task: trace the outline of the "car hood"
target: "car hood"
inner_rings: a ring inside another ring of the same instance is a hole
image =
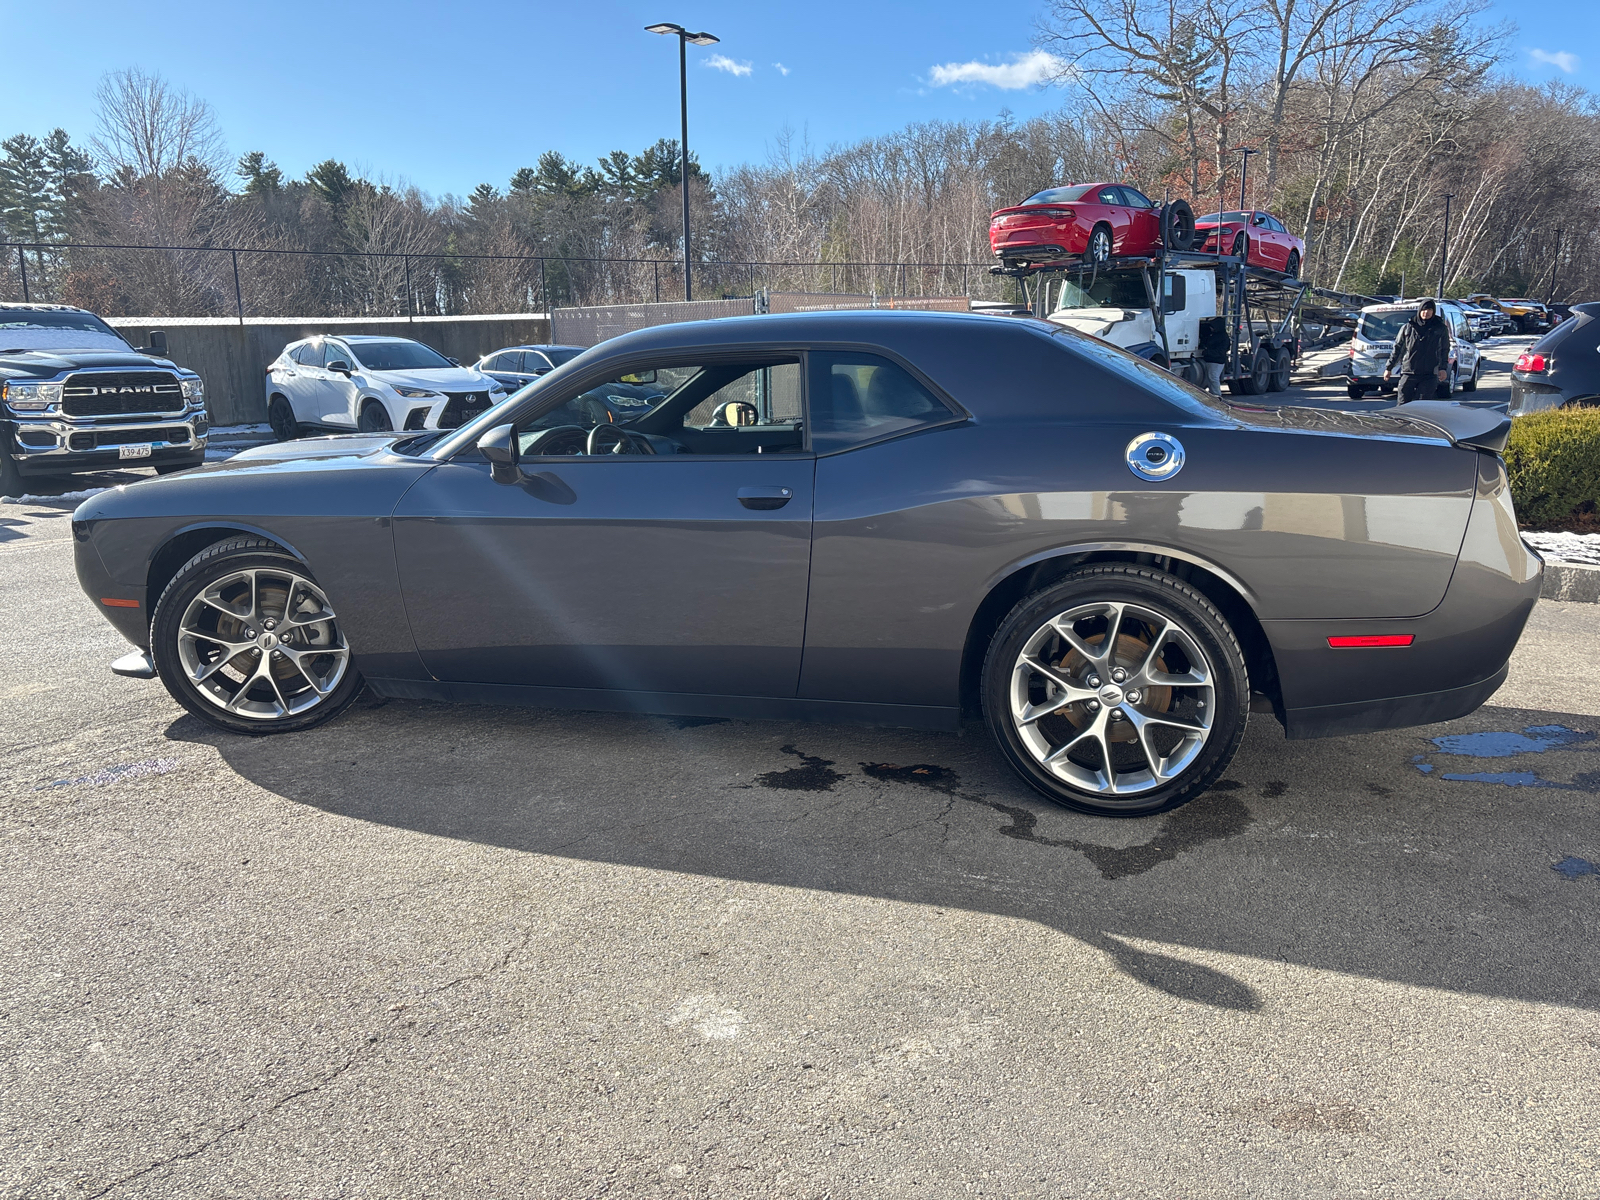
[[[170,361],[136,353],[132,350],[74,349],[56,347],[48,349],[22,350],[0,355],[0,369],[14,375],[25,374],[46,377],[77,368],[99,367],[162,368],[190,374]]]
[[[439,391],[488,391],[497,382],[476,369],[464,367],[450,367],[396,371],[364,370],[361,374],[370,379],[393,386]]]

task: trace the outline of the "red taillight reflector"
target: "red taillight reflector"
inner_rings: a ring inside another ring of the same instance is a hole
[[[1515,371],[1529,373],[1540,373],[1546,371],[1547,361],[1543,355],[1525,352],[1519,356],[1514,366]]]
[[[102,598],[101,603],[106,606],[110,607],[129,608],[139,608],[139,602],[131,599],[113,598]]]
[[[1033,210],[1037,215],[1052,218],[1071,218],[1075,217],[1075,210],[1071,208],[1040,208],[1042,209]]]
[[[1411,645],[1414,640],[1414,635],[1352,635],[1348,636],[1331,636],[1326,639],[1330,648],[1356,648],[1403,647]]]

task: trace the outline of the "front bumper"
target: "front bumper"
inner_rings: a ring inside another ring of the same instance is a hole
[[[5,447],[21,474],[36,475],[114,469],[120,465],[147,466],[203,462],[210,426],[203,411],[180,416],[111,422],[102,422],[42,415],[37,417],[13,415],[4,420]],[[123,445],[150,445],[148,457],[125,459],[120,455]]]

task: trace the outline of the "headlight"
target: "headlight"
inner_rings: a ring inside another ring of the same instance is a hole
[[[2,386],[6,405],[18,412],[41,412],[53,410],[61,401],[64,386],[61,382],[47,383],[35,383],[8,381]]]
[[[409,399],[430,399],[439,398],[441,394],[430,390],[410,388],[391,385],[394,392],[401,397]]]
[[[203,383],[200,379],[181,379],[182,394],[186,400],[196,404],[203,402],[204,396]]]

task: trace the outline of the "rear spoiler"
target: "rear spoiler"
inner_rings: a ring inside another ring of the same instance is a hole
[[[1470,406],[1448,401],[1412,401],[1380,415],[1406,417],[1431,425],[1443,432],[1457,445],[1500,454],[1505,451],[1512,425],[1510,416],[1491,408]]]

